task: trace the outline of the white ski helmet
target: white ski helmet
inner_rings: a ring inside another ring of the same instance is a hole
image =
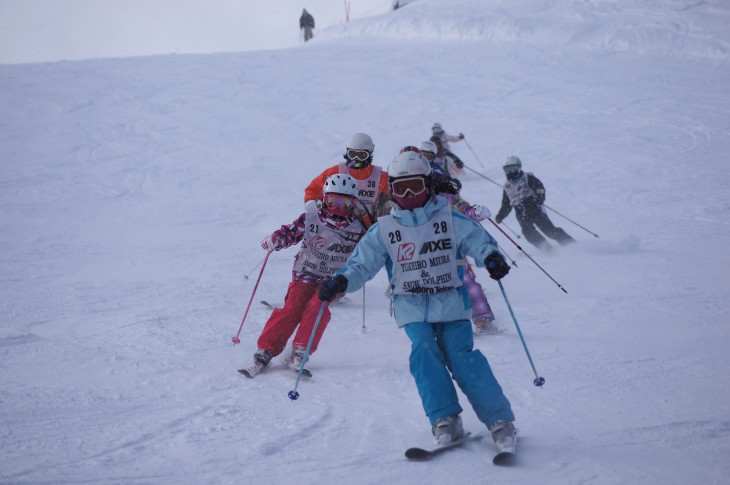
[[[444,133],[444,130],[439,122],[436,122],[432,127],[432,133],[435,135],[440,135]]]
[[[431,164],[420,152],[412,151],[401,152],[388,166],[389,186],[393,200],[401,209],[410,210],[425,206],[432,197],[432,169]]]
[[[436,146],[433,142],[429,141],[425,141],[420,144],[419,148],[421,152],[431,153],[435,155],[438,151]]]
[[[357,198],[358,194],[358,188],[355,179],[349,175],[345,174],[335,174],[328,177],[325,182],[323,189],[323,195],[331,193],[352,196],[350,197]]]
[[[421,153],[412,151],[406,151],[396,156],[389,166],[387,171],[390,180],[397,178],[418,176],[429,177],[432,172],[431,164]]]
[[[502,167],[505,171],[509,167],[517,167],[518,171],[522,169],[522,164],[520,158],[516,156],[508,156]]]
[[[354,133],[347,142],[346,147],[348,149],[365,150],[371,153],[374,151],[374,144],[371,137],[364,133]]]

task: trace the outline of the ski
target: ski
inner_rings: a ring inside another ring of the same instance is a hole
[[[467,432],[461,439],[444,445],[437,445],[431,448],[424,448],[416,447],[408,448],[405,453],[406,458],[413,460],[427,460],[447,450],[461,445],[471,439],[478,439],[482,437],[479,435],[471,436],[471,433]]]
[[[311,378],[312,376],[312,374],[310,370],[305,368],[305,369],[302,370],[302,377],[307,378]],[[294,372],[298,374],[299,370],[298,369],[294,371]]]
[[[261,372],[264,368],[264,366],[255,364],[247,368],[243,368],[238,370],[238,372],[248,378],[253,378]]]
[[[276,309],[277,308],[281,308],[281,307],[264,300],[261,300],[260,303],[264,305],[266,307],[272,310]]]
[[[255,364],[247,368],[243,368],[238,370],[238,372],[248,378],[254,378],[266,368]],[[305,368],[302,372],[302,377],[307,378],[313,377],[311,371]],[[298,373],[298,368],[293,372]]]
[[[506,331],[506,329],[501,329],[497,329],[492,331],[486,331],[488,332],[474,330],[473,332],[474,336],[484,336],[497,335],[502,333]]]
[[[502,451],[497,454],[493,459],[493,465],[504,466],[511,465],[514,461],[515,457],[515,453],[511,451]]]

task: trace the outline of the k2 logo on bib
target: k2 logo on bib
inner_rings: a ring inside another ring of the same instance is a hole
[[[315,236],[312,240],[310,246],[314,249],[320,250],[323,249],[326,243],[326,239],[324,237],[320,236]]]
[[[403,261],[411,260],[415,254],[416,250],[415,244],[411,243],[406,243],[398,246],[398,262]]]

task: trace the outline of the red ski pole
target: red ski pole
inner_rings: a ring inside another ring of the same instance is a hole
[[[232,341],[234,345],[239,344],[240,342],[239,336],[255,295],[258,286],[262,276],[268,259],[272,252],[273,251],[269,251],[263,261],[262,267],[255,285],[249,302],[244,314],[236,336],[232,337]]]
[[[490,218],[488,218],[489,222],[493,224],[496,228],[526,256],[552,281],[565,293],[567,294],[567,290],[560,284],[544,269],[517,243],[503,230],[499,226],[497,223]]]

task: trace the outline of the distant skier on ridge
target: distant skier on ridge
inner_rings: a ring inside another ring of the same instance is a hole
[[[315,22],[313,16],[304,8],[299,20],[300,25],[300,29],[303,30],[303,37],[304,43],[313,38],[313,30],[315,27]]]

